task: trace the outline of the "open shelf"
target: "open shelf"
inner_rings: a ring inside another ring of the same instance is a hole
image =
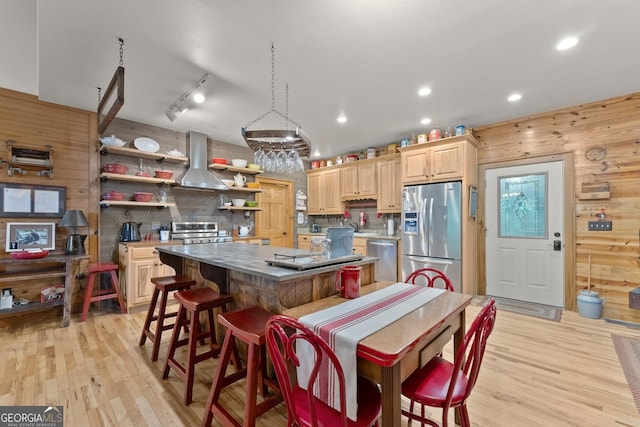
[[[168,162],[177,163],[188,162],[189,158],[182,156],[174,156],[169,154],[156,152],[157,153],[152,153],[130,148],[101,145],[100,152],[104,154],[116,154],[147,159],[157,160],[159,163],[164,161]]]
[[[146,177],[140,176],[123,174],[111,173],[104,172],[100,174],[100,180],[103,181],[114,180],[119,181],[140,182],[144,183],[167,184],[176,184],[176,181],[173,179],[166,179],[150,177]]]
[[[262,191],[263,190],[259,188],[255,188],[241,187],[243,188],[232,186],[234,187],[229,187],[229,189],[225,191],[233,191],[251,193],[261,193]]]
[[[38,302],[30,302],[27,304],[23,304],[11,307],[13,308],[0,310],[0,318],[5,317],[11,316],[16,314],[23,313],[38,311],[44,311],[49,309],[53,307],[61,306],[65,305],[63,300],[58,300],[44,303]]]
[[[262,211],[262,207],[244,207],[224,206],[219,206],[218,209],[220,210],[241,211]]]
[[[100,200],[100,207],[119,206],[146,207],[160,207],[164,208],[169,207],[176,207],[175,203],[171,202],[147,202],[125,201],[120,201]]]
[[[213,163],[208,166],[208,168],[223,171],[240,172],[253,175],[258,174],[264,173],[264,171],[260,170],[245,168],[240,168],[225,164]]]

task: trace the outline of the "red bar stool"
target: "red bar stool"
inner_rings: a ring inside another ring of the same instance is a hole
[[[92,263],[89,267],[89,277],[87,287],[86,287],[83,299],[83,307],[81,315],[81,320],[83,323],[86,319],[91,302],[94,302],[109,299],[117,298],[121,309],[121,313],[125,314],[127,311],[125,303],[120,290],[118,278],[116,273],[118,269],[118,265],[111,263]],[[104,273],[109,273],[110,277],[111,285],[109,289],[100,290],[94,292],[96,277],[98,277]]]
[[[148,337],[153,344],[151,361],[157,361],[163,331],[173,329],[174,323],[164,324],[165,320],[177,316],[177,312],[166,313],[166,309],[169,293],[173,291],[180,291],[188,289],[196,285],[196,281],[192,280],[187,277],[178,275],[176,276],[167,276],[152,278],[151,281],[155,285],[142,332],[139,342],[140,346],[144,345]],[[157,315],[154,313],[161,293],[160,302]],[[156,323],[154,332],[151,329],[151,323],[155,321]]]
[[[266,374],[266,351],[265,328],[267,322],[273,314],[257,306],[252,306],[240,310],[219,314],[218,319],[219,323],[227,328],[223,344],[221,357],[214,376],[201,427],[210,427],[214,415],[223,426],[255,426],[256,417],[271,409],[283,400],[280,389],[276,382],[269,379]],[[242,425],[220,404],[220,393],[223,388],[246,377],[246,392],[244,418]],[[247,367],[243,368],[237,352],[236,338],[248,345]],[[267,387],[276,393],[257,404],[257,392],[260,388],[261,395],[265,396],[268,392]],[[233,373],[226,375],[227,368],[231,357],[237,370]]]
[[[177,375],[185,381],[185,387],[184,404],[189,405],[192,401],[192,396],[195,366],[198,362],[217,357],[221,350],[216,340],[213,309],[218,307],[224,312],[228,303],[232,302],[232,296],[218,293],[209,288],[200,288],[175,292],[174,297],[180,304],[170,343],[162,377],[163,380],[168,377],[170,368],[174,368]],[[188,344],[188,350],[186,360],[183,364],[175,359],[175,349]],[[209,350],[197,355],[197,341],[209,337]],[[199,322],[199,315],[202,311],[208,314],[208,330],[202,333]],[[189,324],[188,338],[180,339],[180,328]],[[187,312],[189,312],[189,320],[187,320]]]

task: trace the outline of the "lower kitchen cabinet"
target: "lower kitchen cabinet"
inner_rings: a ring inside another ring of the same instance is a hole
[[[357,237],[353,239],[353,253],[356,255],[361,255],[366,256],[367,254],[367,238]]]
[[[121,289],[124,290],[125,298],[128,311],[139,309],[144,307],[146,309],[151,299],[154,287],[151,279],[155,277],[175,275],[175,270],[160,261],[158,252],[155,248],[161,245],[174,245],[178,243],[170,242],[147,241],[143,242],[121,243],[119,246],[119,278]]]

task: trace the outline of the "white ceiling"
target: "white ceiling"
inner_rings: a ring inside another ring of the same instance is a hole
[[[375,146],[381,146],[438,126],[463,124],[474,127],[639,91],[640,2],[636,0],[447,0],[109,0],[0,0],[0,58],[0,86],[38,95],[42,100],[90,110],[97,108],[97,87],[106,88],[119,62],[118,37],[124,38],[125,104],[118,117],[179,131],[198,130],[218,140],[245,145],[239,129],[271,108],[271,43],[275,43],[276,110],[285,113],[285,83],[289,83],[288,110],[290,118],[300,123],[321,158]],[[170,122],[164,113],[170,105],[191,88],[206,72],[213,75],[206,85],[207,101]],[[580,43],[571,51],[557,52],[553,45],[568,34],[580,37]],[[249,129],[284,127],[284,120],[273,115],[275,120],[262,120]],[[430,96],[420,99],[416,91],[425,84],[433,89]],[[523,100],[510,104],[506,99],[511,92],[522,92]],[[342,126],[335,121],[340,113],[349,118]],[[432,118],[432,125],[420,125],[422,117]]]

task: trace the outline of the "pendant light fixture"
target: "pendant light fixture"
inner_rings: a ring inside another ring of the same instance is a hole
[[[275,109],[275,51],[273,43],[271,45],[271,108],[262,114],[242,128],[242,135],[249,147],[254,151],[268,152],[295,151],[299,157],[309,157],[311,150],[311,145],[308,138],[301,128],[300,124],[296,122],[288,117],[288,86],[287,84],[286,103],[286,111],[284,114]],[[273,113],[277,114],[285,120],[285,129],[258,130],[249,130],[248,128]],[[290,130],[289,125],[295,127]]]

